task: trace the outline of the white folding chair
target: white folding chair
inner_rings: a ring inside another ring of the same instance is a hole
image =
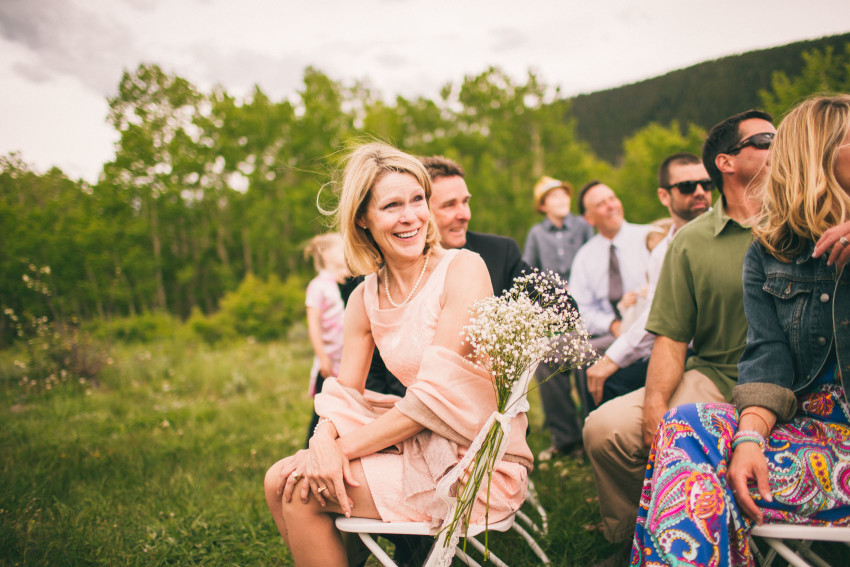
[[[548,519],[547,514],[540,502],[533,482],[529,478],[528,483],[528,490],[524,504],[529,506],[536,512],[540,519],[541,524],[539,525],[520,509],[516,513],[516,517],[529,529],[539,535],[544,536],[548,535]],[[514,529],[523,536],[535,552],[539,547],[530,537],[528,534],[523,535],[521,530],[526,531],[520,526],[515,526]]]
[[[761,567],[769,567],[777,556],[782,556],[792,567],[830,567],[830,565],[810,549],[813,541],[842,542],[850,547],[850,527],[838,527],[810,526],[790,524],[766,524],[752,528],[751,536],[764,541],[770,548],[766,554],[762,554],[758,549],[754,547],[754,553]]]
[[[392,559],[375,540],[372,536],[383,534],[396,534],[429,536],[433,537],[437,535],[438,530],[433,530],[428,522],[384,522],[380,520],[339,516],[335,520],[337,528],[342,532],[355,533],[384,567],[397,567]],[[515,520],[519,517],[520,521],[526,522],[530,529],[542,532],[542,528],[533,523],[524,513],[521,517],[515,514],[502,521],[489,524],[487,530],[495,532],[504,532],[512,529],[523,537],[543,564],[550,564],[549,559],[531,535]],[[484,525],[471,525],[467,533],[467,542],[483,555],[486,547],[474,537],[485,531]],[[482,567],[477,561],[463,551],[460,544],[455,551],[455,556],[470,566]],[[508,567],[506,563],[490,550],[488,561],[499,567]],[[543,519],[545,526],[545,511]]]

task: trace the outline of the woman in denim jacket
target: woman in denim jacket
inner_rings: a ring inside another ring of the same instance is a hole
[[[746,348],[739,362],[739,382],[733,392],[733,404],[690,404],[670,410],[661,424],[651,453],[640,507],[631,564],[753,565],[748,533],[753,522],[850,525],[850,410],[844,384],[850,374],[850,269],[843,269],[850,256],[850,95],[811,98],[794,109],[779,126],[772,148],[764,195],[764,217],[754,232],[756,240],[745,259],[743,277],[745,310],[749,324]],[[746,147],[748,140],[741,140],[730,151]]]

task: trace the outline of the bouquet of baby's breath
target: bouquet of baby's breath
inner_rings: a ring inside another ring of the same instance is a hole
[[[468,452],[445,481],[452,484],[460,480],[461,484],[456,500],[440,535],[444,549],[453,552],[461,532],[468,526],[475,501],[485,475],[487,475],[487,499],[489,503],[490,479],[507,446],[511,419],[529,407],[526,398],[531,377],[540,362],[550,364],[559,372],[589,363],[594,355],[587,332],[562,279],[554,273],[534,271],[516,279],[511,289],[501,296],[482,299],[471,306],[471,322],[464,330],[465,339],[472,347],[471,360],[490,374],[497,402],[497,409],[471,445]],[[484,517],[488,520],[489,504]],[[442,564],[437,560],[428,564]],[[441,546],[434,547],[436,554]]]

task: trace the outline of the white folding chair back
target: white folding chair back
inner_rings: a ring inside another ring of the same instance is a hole
[[[812,542],[817,541],[842,542],[850,547],[850,527],[836,527],[810,526],[790,524],[766,524],[752,528],[751,536],[762,539],[771,549],[765,554],[761,554],[756,548],[754,551],[761,567],[769,567],[777,556],[782,556],[792,567],[831,567],[828,563],[810,549]]]
[[[432,530],[429,523],[423,522],[384,522],[380,520],[361,518],[348,518],[341,516],[335,520],[337,528],[342,532],[355,533],[384,567],[397,567],[392,559],[375,540],[372,536],[383,534],[397,534],[427,536],[436,536],[438,530]],[[523,537],[540,560],[542,564],[550,564],[548,558],[533,538],[522,526],[515,522],[515,516],[513,515],[501,521],[489,524],[486,528],[492,532],[504,532],[512,529]],[[467,532],[467,542],[483,555],[485,551],[485,546],[475,538],[486,530],[484,525],[472,525]],[[458,546],[454,555],[469,565],[481,567],[478,562],[462,550],[462,546]],[[490,550],[487,560],[498,567],[508,567],[506,563]],[[528,520],[532,529],[536,528],[532,521]]]

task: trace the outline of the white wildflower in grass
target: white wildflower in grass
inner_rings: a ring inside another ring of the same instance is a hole
[[[511,289],[501,296],[482,299],[471,307],[471,321],[462,334],[472,349],[470,359],[477,366],[483,368],[491,375],[499,414],[510,412],[509,400],[524,399],[529,383],[518,384],[522,377],[531,373],[541,363],[551,364],[559,372],[591,363],[596,355],[589,342],[589,335],[566,289],[566,283],[554,273],[534,271],[516,279]],[[488,502],[492,472],[506,445],[505,432],[497,419],[491,426],[463,475],[452,520],[443,528],[453,535],[462,526],[468,526],[471,512],[485,474],[488,478],[487,489]],[[452,536],[443,540],[446,547],[452,544]],[[526,390],[518,394],[513,391],[521,386]]]

